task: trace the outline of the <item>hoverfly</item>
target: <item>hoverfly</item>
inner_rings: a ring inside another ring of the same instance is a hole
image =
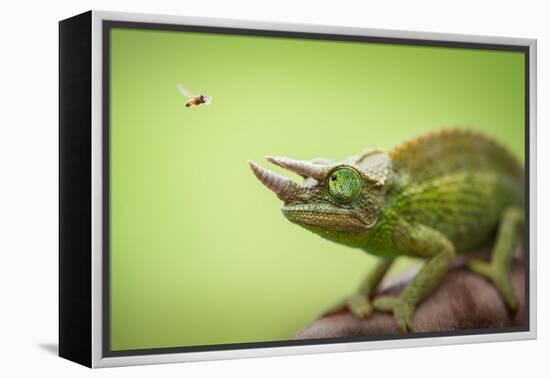
[[[187,100],[185,105],[187,108],[191,108],[195,106],[198,106],[203,104],[210,105],[212,98],[211,96],[206,96],[202,95],[194,96],[187,90],[179,84],[177,84],[177,88],[180,92]]]

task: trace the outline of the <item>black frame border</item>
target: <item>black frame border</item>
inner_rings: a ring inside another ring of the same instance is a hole
[[[378,341],[460,336],[525,332],[530,331],[530,240],[530,122],[530,47],[521,45],[490,43],[446,41],[427,39],[383,37],[271,30],[154,23],[107,20],[102,20],[102,27],[102,178],[103,182],[102,227],[103,234],[102,249],[102,357],[142,356],[175,353],[201,352],[246,349],[272,348],[294,346],[333,344]],[[318,40],[355,42],[400,45],[521,52],[524,56],[524,78],[525,146],[524,151],[525,173],[525,233],[524,244],[526,252],[525,259],[525,325],[497,328],[399,334],[311,339],[237,343],[124,350],[110,350],[110,271],[109,267],[110,223],[110,124],[110,31],[114,28],[134,29],[143,30],[204,33]]]
[[[92,149],[91,142],[92,121],[91,116],[92,56],[92,12],[88,11],[59,22],[59,211],[59,259],[58,263],[59,287],[59,324],[58,336],[59,342],[59,356],[88,367],[92,367],[92,270],[90,264],[92,255],[91,236],[92,219],[91,198],[91,164]]]

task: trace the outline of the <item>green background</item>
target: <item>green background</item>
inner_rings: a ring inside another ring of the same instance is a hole
[[[138,30],[116,28],[111,31],[110,206],[110,290],[111,349],[116,350],[280,340],[288,339],[330,305],[352,291],[375,258],[355,250],[329,242],[288,222],[280,213],[280,201],[254,178],[246,162],[250,159],[269,167],[262,157],[269,154],[308,159],[321,156],[340,160],[371,146],[390,148],[421,133],[447,126],[465,126],[488,132],[522,158],[524,145],[524,64],[523,53],[279,38]],[[213,96],[212,106],[187,109],[175,85],[179,82],[194,93]]]

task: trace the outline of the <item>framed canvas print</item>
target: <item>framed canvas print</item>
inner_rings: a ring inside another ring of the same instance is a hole
[[[428,33],[91,11],[60,22],[60,333],[60,356],[88,366],[99,367],[245,357],[527,339],[536,337],[535,153],[536,40]]]

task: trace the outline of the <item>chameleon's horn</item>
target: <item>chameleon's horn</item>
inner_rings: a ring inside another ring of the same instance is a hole
[[[266,156],[266,159],[274,164],[298,174],[305,178],[309,177],[313,178],[318,181],[322,181],[323,179],[322,171],[324,167],[323,165],[315,164],[305,161],[296,160],[284,157]]]
[[[274,192],[282,200],[284,200],[284,193],[287,188],[296,186],[298,185],[288,178],[285,177],[272,172],[259,166],[255,163],[249,160],[248,163],[251,169],[260,182],[264,184],[267,188]]]

